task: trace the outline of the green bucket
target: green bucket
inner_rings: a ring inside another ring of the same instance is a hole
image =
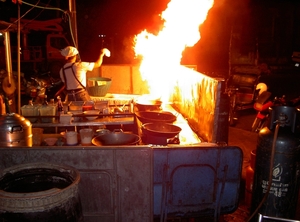
[[[111,85],[112,80],[109,78],[99,77],[95,77],[93,78],[88,78],[87,89],[88,92],[90,96],[104,97],[107,93]]]

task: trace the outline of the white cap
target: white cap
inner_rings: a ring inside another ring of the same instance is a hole
[[[110,57],[111,53],[110,52],[107,48],[103,48],[104,55],[108,57]]]
[[[69,57],[77,55],[79,53],[77,49],[76,48],[71,46],[67,46],[67,47],[61,50],[61,55],[65,57]]]

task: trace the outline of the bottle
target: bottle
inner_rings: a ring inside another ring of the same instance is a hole
[[[58,114],[57,109],[54,99],[53,98],[51,99],[50,100],[48,105],[51,107],[54,107],[52,108],[56,110],[54,112],[56,117]]]
[[[132,113],[134,113],[134,103],[133,99],[131,100],[130,101],[129,108],[129,112]]]
[[[42,105],[44,106],[48,106],[47,95],[45,95],[43,101]]]
[[[61,98],[59,95],[57,98],[57,113],[58,115],[63,114],[63,105],[61,99]]]
[[[51,99],[50,100],[49,105],[54,106],[55,106],[55,103],[53,98]]]
[[[5,110],[7,114],[11,113],[10,110],[10,106],[9,101],[7,96],[4,97]]]

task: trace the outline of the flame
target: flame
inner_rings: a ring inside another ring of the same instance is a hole
[[[171,94],[174,86],[178,80],[178,68],[182,57],[182,53],[187,46],[190,47],[199,41],[200,37],[199,26],[205,21],[209,9],[213,6],[214,0],[171,0],[167,6],[166,10],[162,12],[161,17],[164,22],[164,26],[156,35],[149,33],[145,30],[136,36],[134,49],[137,56],[141,56],[142,60],[139,68],[143,80],[147,82],[150,94],[165,101]]]

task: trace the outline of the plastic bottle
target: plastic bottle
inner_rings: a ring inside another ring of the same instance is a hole
[[[44,106],[48,106],[47,95],[45,95],[43,101],[42,105]]]
[[[62,98],[58,96],[57,99],[57,113],[58,115],[63,114],[63,105],[61,99]]]

